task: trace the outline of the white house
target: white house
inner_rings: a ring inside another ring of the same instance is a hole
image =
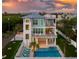
[[[51,16],[52,15],[45,15],[43,16],[37,13],[32,13],[28,15],[23,17],[23,39],[24,45],[25,47],[29,47],[30,43],[35,40],[37,44],[38,43],[41,49],[43,47],[55,46],[56,44],[56,18]]]

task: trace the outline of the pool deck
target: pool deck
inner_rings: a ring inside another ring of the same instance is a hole
[[[30,57],[33,57],[34,53],[35,52],[30,51]]]
[[[61,50],[57,44],[56,46],[58,50],[61,55],[61,57],[64,57],[64,54]]]
[[[34,53],[30,50],[30,56],[28,57],[22,57],[21,54],[23,53],[21,53],[24,48],[23,43],[23,41],[19,49],[18,48],[18,52],[16,54],[15,59],[16,59],[20,58],[18,59],[24,58],[25,58],[25,59],[30,57],[35,58],[37,57],[34,57]],[[57,49],[59,52],[61,56],[61,58],[65,58],[64,55],[64,54],[61,50],[58,45],[54,46],[50,46],[53,47],[57,47]],[[53,58],[53,57],[52,56],[52,58]]]

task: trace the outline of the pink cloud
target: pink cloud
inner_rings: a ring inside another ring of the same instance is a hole
[[[69,4],[73,7],[75,7],[77,4],[77,0],[56,0],[56,2],[64,3],[65,4]]]
[[[57,8],[61,8],[65,6],[65,4],[59,3],[54,3],[54,6]]]
[[[34,0],[5,0],[3,3],[3,11],[14,12],[27,12],[31,10],[46,10],[51,11],[49,10],[53,11],[51,10],[55,11],[53,10],[60,11],[60,13],[62,9],[62,11],[65,10],[63,11],[67,10],[66,11],[68,10],[64,8],[68,8],[69,11],[72,7],[73,8],[75,9],[75,7],[70,6],[72,5],[67,5],[71,2],[70,1],[65,3],[63,2],[64,0],[52,0],[52,2],[47,3],[49,2],[42,2]],[[71,11],[73,11],[72,9]],[[66,1],[68,0],[65,0]],[[56,10],[56,9],[57,9],[58,10]]]
[[[61,8],[63,9],[59,9],[54,12],[59,12],[70,13],[74,13],[76,9],[74,8]]]
[[[48,7],[50,5],[45,4],[47,3],[41,2],[31,2],[31,0],[26,2],[27,1],[22,0],[18,2],[12,1],[14,2],[11,1],[7,2],[3,2],[3,10],[11,12],[9,11],[23,12],[21,11],[26,12],[32,10],[40,9]],[[22,2],[21,3],[21,1],[22,1]]]

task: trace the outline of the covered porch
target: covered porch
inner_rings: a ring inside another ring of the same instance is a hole
[[[56,39],[55,38],[51,38],[47,37],[49,38],[41,37],[36,37],[38,36],[32,38],[35,38],[36,43],[38,43],[41,49],[42,48],[46,48],[52,46],[56,46]]]

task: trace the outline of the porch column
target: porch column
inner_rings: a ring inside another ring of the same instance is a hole
[[[46,45],[48,48],[48,39],[46,39]]]
[[[37,44],[38,42],[38,38],[35,38],[36,42]]]
[[[56,38],[52,38],[54,39],[54,45],[56,45]]]

